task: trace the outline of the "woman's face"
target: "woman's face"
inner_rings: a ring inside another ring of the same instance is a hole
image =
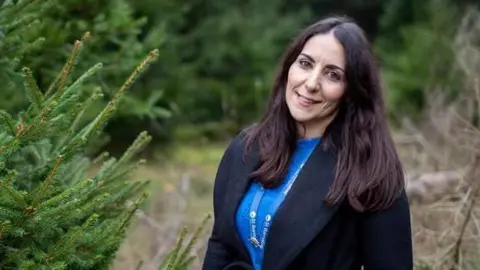
[[[345,93],[346,85],[346,80],[345,71],[346,67],[345,58],[343,47],[334,36],[332,31],[326,34],[321,34],[311,37],[306,43],[303,49],[293,64],[289,67],[288,77],[286,87],[286,103],[293,118],[298,122],[308,125],[320,124],[327,119],[332,119],[336,113],[341,99]]]

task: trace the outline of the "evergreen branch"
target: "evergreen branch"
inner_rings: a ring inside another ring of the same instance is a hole
[[[96,184],[96,189],[92,190],[91,191],[88,195],[91,197],[97,196],[99,194],[107,192],[110,192],[110,194],[115,194],[111,196],[119,196],[118,194],[130,188],[129,186],[129,182],[127,181],[113,181],[107,182],[103,180]]]
[[[103,93],[101,92],[101,88],[96,88],[95,90],[89,98],[82,104],[78,107],[82,109],[81,110],[76,116],[69,129],[70,133],[70,134],[74,134],[75,131],[77,126],[85,112],[88,110],[93,102],[103,97]]]
[[[79,54],[78,53],[80,49],[82,43],[87,41],[91,37],[89,32],[86,32],[80,41],[77,40],[74,44],[73,48],[68,61],[65,63],[63,69],[62,67],[62,72],[59,73],[49,87],[46,93],[45,94],[46,97],[50,95],[53,91],[55,87],[59,80],[61,80],[61,82],[58,90],[56,92],[61,91],[62,83],[62,81],[64,85],[68,76],[69,75],[73,65],[77,58]],[[59,96],[55,95],[54,98],[55,99]]]
[[[188,261],[189,260],[185,261],[185,259],[187,256],[188,252],[190,252],[193,247],[193,246],[197,241],[201,233],[205,227],[207,223],[211,218],[212,217],[211,213],[208,213],[204,218],[201,223],[200,225],[195,231],[192,237],[187,245],[184,250],[179,257],[178,261],[177,261],[176,265],[181,264],[187,263]]]
[[[110,191],[110,195],[108,199],[104,201],[101,207],[104,208],[108,207],[108,206],[113,204],[115,205],[113,206],[118,205],[123,208],[121,198],[130,193],[134,188],[135,183],[126,182],[122,182],[118,183],[112,182],[120,189],[110,187],[109,189]]]
[[[41,37],[23,47],[18,53],[19,57],[23,56],[31,52],[40,48],[40,46],[47,40],[43,37]]]
[[[136,162],[131,164],[125,165],[113,171],[114,173],[107,180],[111,179],[115,179],[123,176],[124,177],[138,169],[139,167],[144,165],[145,163],[146,165],[146,161],[145,159],[141,159]]]
[[[56,176],[58,169],[62,161],[63,156],[57,156],[55,164],[47,178],[43,184],[43,188],[42,189],[35,197],[32,202],[32,206],[35,207],[37,207],[41,199],[45,194],[46,191],[53,181],[55,176]]]
[[[84,202],[87,200],[83,200],[84,205],[80,208],[79,209],[75,209],[69,216],[73,219],[77,219],[82,220],[85,216],[95,212],[95,210],[99,209],[102,204],[102,202],[106,200],[111,195],[107,193],[104,193],[86,203]]]
[[[116,178],[127,174],[135,170],[140,166],[146,163],[145,159],[141,159],[137,162],[133,164],[127,164],[135,154],[139,152],[147,145],[151,138],[146,132],[142,132],[125,152],[117,163],[114,159],[110,159],[102,168],[95,178],[97,182],[102,178],[102,183],[107,182]]]
[[[3,188],[7,191],[10,196],[12,197],[19,206],[27,206],[27,204],[23,195],[17,190],[12,187],[6,183],[2,183]]]
[[[63,213],[69,213],[69,212],[77,210],[78,205],[85,202],[77,198],[73,198],[73,199],[59,206],[45,209],[42,211],[37,211],[37,213],[34,218],[35,221],[40,221],[52,218],[56,215],[59,215]],[[71,220],[69,219],[64,219],[67,220]]]
[[[59,203],[60,202],[66,199],[72,194],[77,192],[81,189],[85,187],[93,182],[92,179],[86,179],[88,180],[81,181],[76,184],[72,187],[65,190],[57,196],[53,197],[46,201],[42,202],[39,206],[39,210],[44,208],[53,207]]]
[[[107,200],[106,200],[102,206],[105,208],[113,204],[118,207],[119,205],[122,209],[126,202],[129,198],[136,197],[139,193],[143,194],[140,196],[148,196],[145,192],[146,188],[150,183],[149,181],[139,182],[131,182],[130,181],[123,183],[117,183],[112,181],[113,185],[108,185],[108,190],[119,190]],[[102,188],[107,189],[107,186],[103,186]],[[110,192],[113,193],[115,192]]]
[[[0,240],[1,240],[4,233],[6,229],[7,224],[9,223],[8,221],[4,221],[3,223],[2,221],[2,226],[0,230]]]
[[[15,136],[17,132],[16,130],[14,121],[10,114],[3,110],[0,110],[0,116],[5,124],[5,125],[10,132],[12,136]]]
[[[62,155],[65,160],[69,160],[77,153],[82,150],[86,143],[86,140],[80,137],[78,137],[74,139],[62,150],[61,157]]]
[[[98,164],[102,162],[105,162],[106,160],[109,156],[110,155],[109,152],[103,152],[95,158],[92,162],[92,164]]]
[[[34,28],[40,26],[40,20],[36,19],[29,22],[25,25],[22,25],[17,28],[12,30],[13,31],[8,32],[8,37],[22,37],[25,33],[26,32],[32,28]],[[15,50],[9,52],[18,60],[25,55],[23,52],[28,52],[29,48],[32,46],[36,46],[41,44],[45,39],[44,37],[39,37],[32,43],[24,45],[25,46],[15,46]],[[12,44],[16,44],[19,40],[15,39],[10,41]]]
[[[9,171],[7,175],[7,177],[4,181],[0,181],[1,184],[9,184],[11,180],[12,179],[16,176],[16,172],[14,171]]]
[[[50,85],[45,94],[45,97],[48,97],[53,91],[58,82],[61,78],[63,73],[61,72],[59,72],[53,81]],[[67,66],[67,63],[65,63],[62,69],[63,70],[65,70]]]
[[[25,82],[25,89],[30,91],[27,91],[27,95],[29,99],[37,109],[39,111],[41,110],[43,102],[43,95],[37,84],[35,79],[34,78],[30,69],[26,67],[23,70]]]
[[[72,51],[70,55],[70,57],[67,62],[66,68],[62,71],[62,76],[61,76],[59,85],[54,96],[53,95],[53,100],[58,100],[62,94],[63,89],[65,86],[68,78],[70,74],[73,69],[74,65],[76,62],[79,51],[81,48],[82,43],[80,41],[76,40],[73,46]]]
[[[192,256],[194,255],[191,256],[183,262],[178,264],[177,268],[175,269],[178,270],[188,269],[187,267],[195,260],[196,256]]]
[[[93,246],[97,247],[101,245],[103,249],[108,243],[110,238],[114,237],[114,233],[116,232],[115,228],[119,218],[118,216],[117,219],[104,219],[102,223],[95,227],[92,233],[91,237],[92,241],[87,244],[89,246]]]
[[[114,99],[115,99],[119,100],[122,96],[125,91],[130,88],[139,76],[154,62],[158,59],[158,55],[159,55],[158,49],[152,50],[149,54],[141,63],[136,69],[130,76],[127,80],[116,93]]]
[[[120,88],[115,94],[113,98],[109,101],[105,107],[89,126],[86,127],[81,133],[83,137],[88,141],[91,137],[94,134],[108,121],[116,110],[118,102],[120,101],[124,93],[147,68],[148,66],[158,58],[158,50],[153,50],[142,62],[130,76],[124,84]]]
[[[29,6],[40,0],[30,0],[28,1],[21,1],[18,3],[14,5],[11,5],[9,9],[5,9],[5,13],[1,15],[3,15],[6,18],[10,18],[16,14],[21,14],[22,11]]]
[[[0,148],[0,154],[3,154],[3,158],[6,160],[8,156],[19,148],[19,143],[18,139],[13,139],[11,140],[5,144],[3,144]],[[8,149],[8,153],[7,151]]]
[[[116,110],[116,106],[113,100],[112,99],[105,107],[95,119],[79,133],[79,136],[86,141],[89,141],[93,136],[95,134],[102,128],[111,117]]]
[[[103,66],[103,64],[101,63],[97,63],[86,72],[71,85],[65,90],[65,94],[72,92],[80,85],[89,78],[96,72],[102,68]]]
[[[126,218],[124,220],[120,227],[121,228],[126,228],[129,223],[137,210],[143,202],[147,199],[148,195],[148,193],[143,193],[141,197],[136,201],[134,205],[128,213]]]
[[[29,136],[26,135],[32,135],[32,133],[31,132],[35,130],[35,128],[39,129],[39,126],[45,124],[45,121],[46,117],[51,111],[54,106],[56,106],[56,102],[52,102],[51,106],[47,106],[43,107],[42,112],[41,114],[36,116],[33,120],[31,124],[30,123],[26,129],[25,129],[22,123],[17,126],[17,130],[16,141],[19,141]]]
[[[92,187],[94,186],[93,179],[88,176],[88,171],[91,164],[89,158],[82,155],[77,155],[70,159],[68,163],[62,169],[62,174],[61,179],[62,177],[63,182],[69,185],[76,185],[76,183],[82,182],[87,180],[93,183],[89,185]]]
[[[183,227],[181,231],[176,245],[172,251],[169,255],[167,260],[164,262],[166,262],[165,265],[160,269],[163,270],[168,270],[175,269],[175,267],[176,259],[178,255],[183,244],[183,242],[188,231],[186,227]]]
[[[17,209],[19,208],[17,203],[12,197],[7,194],[8,192],[5,190],[0,188],[0,205],[5,207]]]
[[[52,250],[51,255],[47,258],[47,262],[52,262],[55,258],[59,258],[65,255],[69,250],[73,248],[76,243],[82,237],[84,232],[94,223],[99,219],[99,214],[92,214],[84,223],[80,228],[70,229],[64,237],[68,240],[63,246],[60,244]]]
[[[115,238],[118,233],[119,232],[125,229],[138,208],[143,202],[147,196],[146,194],[143,194],[141,198],[140,198],[132,205],[124,210],[122,211],[124,212],[114,219],[109,220],[105,220],[102,224],[96,227],[93,232],[93,242],[88,244],[96,246],[102,243],[105,247],[110,244],[112,238]]]
[[[19,212],[0,206],[0,217],[1,219],[16,220],[20,219],[22,216]]]
[[[130,161],[133,156],[137,154],[151,141],[152,137],[147,134],[148,133],[144,131],[139,134],[135,140],[124,153],[117,163],[116,165],[116,169],[118,169],[118,167],[123,166],[128,162]]]
[[[5,26],[3,28],[6,34],[14,34],[12,33],[20,27],[18,26],[23,26],[31,24],[35,22],[37,17],[37,15],[35,14],[29,14],[25,15],[16,20]]]
[[[53,122],[64,116],[66,121],[67,120],[65,124],[66,124],[68,127],[71,121],[71,115],[65,114],[72,110],[72,108],[75,109],[75,104],[78,104],[78,101],[80,97],[80,95],[76,93],[65,93],[58,102],[57,101],[58,106],[55,106],[50,114],[55,117],[54,118],[52,122]]]
[[[1,181],[0,184],[0,186],[6,190],[7,192],[15,201],[17,203],[22,207],[28,206],[27,205],[27,204],[24,197],[20,192],[9,185],[10,182],[12,178],[14,178],[16,174],[14,171],[10,171],[7,176],[7,178],[5,181]]]
[[[100,184],[100,181],[104,182],[104,179],[108,179],[108,175],[109,175],[116,161],[116,159],[115,157],[111,157],[103,163],[99,171],[94,178],[95,182],[97,185]]]
[[[97,88],[94,92],[85,102],[76,104],[71,111],[71,116],[75,118],[71,123],[69,128],[63,139],[64,140],[59,141],[55,150],[57,152],[59,148],[63,147],[62,152],[66,159],[68,159],[82,147],[87,141],[78,135],[71,140],[69,144],[65,146],[65,142],[75,134],[76,127],[85,112],[95,100],[97,100],[103,96],[101,89]],[[101,64],[98,64],[89,70],[91,74],[97,69],[101,67]],[[82,81],[91,75],[85,77],[85,73],[82,79],[77,80],[77,82]],[[67,92],[71,92],[68,89]]]

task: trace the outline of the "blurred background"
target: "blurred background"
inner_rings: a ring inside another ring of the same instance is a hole
[[[61,0],[43,10],[42,21],[18,37],[20,43],[33,42],[21,59],[0,55],[0,81],[5,81],[0,94],[0,107],[13,113],[26,107],[28,100],[21,90],[24,83],[17,68],[27,66],[32,69],[42,89],[47,89],[67,59],[74,41],[90,30],[92,37],[76,67],[77,77],[98,62],[104,63],[104,69],[83,87],[100,87],[105,94],[103,106],[117,87],[121,85],[151,49],[159,48],[160,58],[132,87],[113,120],[108,124],[102,148],[118,155],[124,151],[142,130],[147,130],[155,140],[143,154],[149,162],[135,173],[137,177],[151,179],[153,183],[149,203],[133,225],[112,269],[121,270],[134,269],[141,261],[146,269],[154,269],[173,245],[182,226],[195,227],[212,207],[212,187],[217,165],[227,143],[237,132],[257,119],[265,105],[279,58],[288,42],[304,27],[326,15],[350,15],[366,30],[381,65],[390,122],[396,143],[407,172],[408,192],[411,200],[417,269],[442,269],[454,261],[462,263],[464,269],[480,269],[479,208],[476,203],[480,188],[480,120],[480,96],[477,79],[480,69],[480,15],[476,1],[458,0],[265,0],[261,1],[207,0]],[[200,269],[211,222],[194,249],[198,256],[191,269]],[[46,37],[43,42],[36,43],[37,37]]]

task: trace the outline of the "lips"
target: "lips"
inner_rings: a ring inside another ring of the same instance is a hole
[[[304,96],[300,94],[296,91],[295,90],[295,95],[299,104],[304,107],[309,107],[313,105],[321,103],[321,101],[318,101]]]

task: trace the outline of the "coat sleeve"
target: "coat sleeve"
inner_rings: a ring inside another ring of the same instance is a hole
[[[227,247],[222,242],[219,236],[219,225],[223,217],[221,215],[221,210],[224,200],[224,195],[226,191],[229,180],[231,163],[233,162],[233,141],[228,147],[224,153],[219,164],[214,182],[213,199],[213,212],[214,218],[212,231],[208,241],[207,248],[202,269],[205,270],[220,270],[224,268],[233,261],[233,260]]]
[[[364,270],[413,270],[413,253],[410,210],[406,193],[404,190],[401,196],[391,207],[386,210],[378,212],[363,214],[361,225],[361,242],[362,253],[359,257],[363,260]]]

